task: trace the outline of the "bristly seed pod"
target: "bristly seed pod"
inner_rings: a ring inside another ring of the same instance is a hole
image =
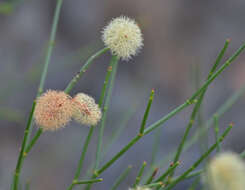
[[[71,101],[71,97],[62,91],[48,90],[48,91],[41,95],[37,100],[36,108],[35,109],[34,116],[36,124],[40,127],[45,131],[53,131],[63,127],[70,121],[73,111],[73,107]]]
[[[113,55],[115,55],[124,60],[129,60],[132,56],[136,55],[143,46],[143,39],[141,31],[139,27],[134,20],[124,16],[120,16],[120,17],[114,19],[106,26],[102,32],[103,33],[102,38],[103,41],[106,47],[108,47],[111,51]]]
[[[209,164],[208,164],[206,172],[204,176],[203,175],[204,182],[208,185],[210,190],[244,190],[245,188],[245,165],[243,161],[240,157],[240,156],[234,153],[228,152],[224,153],[222,153],[213,158]]]
[[[97,124],[100,121],[101,117],[101,111],[98,105],[96,104],[94,99],[86,94],[82,93],[78,93],[72,100],[74,109],[73,115],[72,117],[78,122],[84,125],[88,125],[88,126],[92,125],[93,126]]]

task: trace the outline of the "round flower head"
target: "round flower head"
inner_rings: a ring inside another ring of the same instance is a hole
[[[37,100],[37,101],[34,114],[35,121],[39,127],[40,127],[44,130],[54,131],[55,130],[65,126],[70,120],[73,112],[73,107],[71,103],[71,99],[70,96],[65,93],[61,91],[48,90],[48,91],[40,96]]]
[[[97,124],[101,118],[101,111],[99,107],[95,102],[95,100],[91,97],[83,93],[79,93],[71,100],[73,100],[73,104],[74,108],[73,118],[78,122],[84,125],[93,125],[93,126]]]
[[[245,188],[245,166],[243,160],[237,154],[229,152],[225,152],[227,153],[222,153],[217,156],[208,164],[206,173],[204,177],[204,181],[209,185],[210,190],[244,190]]]
[[[109,48],[113,54],[124,60],[128,60],[132,56],[136,55],[138,51],[142,48],[143,44],[143,40],[141,31],[139,27],[134,20],[124,16],[120,16],[120,17],[114,19],[104,28],[102,38],[105,44],[105,46]]]
[[[134,188],[129,188],[129,190],[151,190],[151,188],[143,186],[138,186]]]

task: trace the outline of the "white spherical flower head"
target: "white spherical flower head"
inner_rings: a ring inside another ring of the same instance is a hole
[[[211,190],[244,190],[245,188],[245,165],[243,161],[240,157],[240,156],[234,153],[229,152],[225,152],[220,154],[213,158],[209,164],[208,163],[206,175],[204,175],[204,182],[208,184],[210,189]]]
[[[104,28],[103,32],[102,39],[104,42],[106,47],[107,47],[111,50],[112,54],[117,56],[123,60],[127,60],[131,58],[132,56],[136,55],[143,46],[143,40],[141,31],[139,27],[134,20],[124,16],[120,16],[120,17],[114,19]]]

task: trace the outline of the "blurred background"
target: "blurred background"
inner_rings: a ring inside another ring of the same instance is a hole
[[[74,75],[84,63],[89,56],[104,46],[101,40],[101,29],[113,18],[124,14],[135,19],[141,27],[144,37],[144,48],[138,56],[127,62],[120,62],[108,115],[103,144],[104,158],[101,164],[107,161],[136,135],[140,125],[151,89],[155,89],[156,93],[147,125],[151,124],[185,101],[205,79],[210,69],[227,38],[232,40],[223,62],[245,41],[244,11],[245,7],[245,0],[208,0],[204,1],[190,0],[181,1],[173,0],[122,0],[64,0],[54,49],[44,89],[54,89],[63,90]],[[0,2],[0,178],[0,189],[9,189],[20,148],[31,105],[36,95],[42,70],[56,3],[55,0],[8,0]],[[52,133],[48,132],[43,134],[25,161],[21,176],[22,186],[29,180],[32,189],[38,190],[49,189],[66,189],[73,178],[82,147],[89,129],[72,122],[65,129]],[[148,163],[147,171],[152,166],[160,167],[159,174],[169,165],[168,154],[175,150],[182,137],[191,112],[191,107],[180,113],[155,132],[146,136],[141,140],[103,174],[104,181],[93,186],[94,189],[108,190],[125,168],[129,165],[133,166],[131,171],[119,189],[125,190],[133,184],[138,171],[143,161]],[[206,94],[201,111],[189,137],[198,130],[229,97],[245,85],[245,52],[226,71],[213,82]],[[243,95],[224,116],[220,118],[220,131],[224,130],[230,122],[234,122],[235,126],[223,145],[223,149],[238,152],[243,151],[245,146],[244,135],[244,113],[245,99]],[[90,68],[72,91],[71,95],[82,92],[92,95],[98,102],[110,56],[106,54],[99,58]],[[177,175],[188,168],[200,155],[205,147],[214,143],[214,136],[212,128],[208,135],[198,141],[186,152],[181,155],[181,165],[177,171]],[[98,134],[98,127],[90,144],[81,179],[87,179],[90,174],[86,172],[95,157],[96,145]],[[174,189],[187,189],[192,181],[185,181]],[[115,133],[119,128],[120,132],[118,139]],[[163,165],[158,164],[165,160]],[[34,126],[34,132],[38,127]]]

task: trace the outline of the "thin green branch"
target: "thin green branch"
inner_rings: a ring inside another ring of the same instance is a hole
[[[91,140],[91,138],[93,134],[94,128],[96,126],[91,126],[82,149],[81,155],[79,160],[78,165],[73,181],[78,179],[80,176],[81,171],[83,166],[83,164],[87,151],[88,146]],[[103,86],[101,94],[99,101],[99,107],[101,107],[103,103],[107,89],[108,83],[112,73],[112,65],[111,63],[108,67]],[[68,188],[68,190],[71,190],[74,186],[74,184],[71,184]]]
[[[161,187],[162,186],[163,188],[164,184],[161,182],[156,182],[158,183],[153,183],[145,185],[143,186],[145,187],[152,188],[157,187]]]
[[[118,178],[118,180],[117,178],[111,189],[112,190],[116,190],[123,180],[127,177],[129,173],[132,168],[132,166],[128,166]]]
[[[148,101],[147,107],[145,111],[143,119],[141,125],[139,132],[141,134],[145,133],[144,132],[145,127],[146,123],[149,113],[152,103],[152,100],[153,102],[155,92],[153,88],[152,90]]]
[[[126,114],[121,121],[122,122],[118,122],[120,125],[113,133],[109,138],[109,141],[106,145],[105,143],[104,151],[102,153],[102,159],[103,159],[110,148],[116,141],[120,136],[120,135],[123,131],[125,127],[126,127],[129,120],[133,114],[134,112],[135,114],[136,108],[137,107],[134,107],[130,109]],[[94,166],[94,163],[91,163],[86,172],[85,177],[88,177],[91,173],[92,170]]]
[[[245,84],[239,91],[235,92],[232,96],[228,98],[225,102],[208,120],[205,125],[206,127],[195,133],[185,145],[183,150],[186,151],[194,144],[195,144],[202,135],[203,134],[212,126],[213,122],[213,116],[215,115],[219,118],[224,115],[224,113],[228,111],[232,106],[233,105],[237,102],[238,99],[244,95],[245,91]]]
[[[219,141],[218,143],[219,129],[219,120],[217,116],[218,115],[214,115],[213,119],[214,117],[214,128],[215,140],[218,144],[217,148],[217,152],[220,152],[221,147],[220,146]]]
[[[171,164],[169,168],[157,179],[153,182],[157,182],[162,181],[163,182],[166,177],[178,166],[179,166],[180,162],[176,162],[176,163]]]
[[[37,97],[39,97],[43,90],[44,84],[47,74],[48,68],[50,61],[51,56],[54,44],[56,34],[59,18],[60,13],[63,2],[63,0],[57,0],[53,22],[50,36],[48,49],[47,52],[45,59],[43,71],[41,77],[39,86],[37,94]],[[33,103],[34,107],[32,109],[31,113],[29,117],[28,125],[27,126],[28,130],[27,132],[25,131],[24,139],[23,140],[22,145],[22,149],[20,153],[16,168],[17,169],[20,171],[16,172],[16,170],[14,176],[13,189],[16,190],[18,189],[18,184],[19,176],[21,171],[21,167],[23,160],[24,152],[27,145],[29,141],[31,134],[32,130],[33,114],[33,113],[35,109],[35,103]]]
[[[67,93],[69,93],[78,81],[87,70],[90,65],[94,62],[94,60],[100,56],[105,53],[109,50],[108,48],[104,48],[100,50],[90,57],[89,58],[80,70],[73,78],[69,83],[67,86],[64,91]]]
[[[30,151],[39,138],[40,136],[43,132],[44,131],[40,128],[39,128],[35,135],[32,139],[30,143],[28,145],[26,149],[25,148],[24,156],[28,156],[27,155]]]
[[[13,189],[16,190],[18,189],[19,179],[20,173],[22,168],[24,157],[24,152],[26,144],[27,138],[31,124],[32,119],[34,111],[35,105],[36,105],[36,101],[34,101],[32,107],[29,117],[26,129],[25,130],[24,137],[22,143],[21,149],[19,155],[16,167],[14,174],[13,183]]]
[[[55,40],[57,29],[60,13],[63,2],[63,0],[57,0],[57,2],[54,16],[53,21],[50,37],[49,44],[47,51],[47,54],[46,54],[44,66],[38,91],[38,97],[43,92],[43,88],[45,80],[47,75],[48,67],[50,62],[51,56],[55,42]]]
[[[184,179],[190,179],[194,177],[198,176],[204,172],[204,169],[201,169],[191,172],[186,176],[185,177]],[[242,151],[244,152],[240,153],[241,158],[245,158],[245,151]],[[181,176],[176,176],[178,177],[174,177],[173,180],[173,181],[177,179],[177,178]],[[217,144],[221,142],[219,142],[217,143],[216,141]]]
[[[164,187],[164,190],[168,190],[172,189],[175,185],[184,179],[185,179],[185,177],[189,175],[192,171],[196,169],[203,160],[208,157],[209,154],[215,149],[216,149],[217,145],[218,145],[217,142],[209,148],[193,165],[180,176],[169,184],[165,189]],[[220,144],[228,134],[229,133],[233,126],[233,124],[230,124],[229,126],[224,132],[221,136],[218,141],[219,141]]]
[[[107,117],[108,108],[110,103],[112,92],[112,91],[114,84],[116,74],[119,60],[117,56],[112,56],[112,58],[110,64],[112,67],[111,77],[110,81],[108,85],[107,93],[104,104],[102,112],[103,114],[102,116],[98,140],[97,150],[96,153],[95,170],[99,167],[99,163],[101,158],[101,150],[104,133],[105,125]]]
[[[140,183],[145,167],[145,166],[148,164],[144,161],[142,165],[136,178],[136,180],[133,186],[134,188]]]
[[[232,61],[234,61],[237,57],[242,51],[245,47],[245,44],[243,44],[224,64],[204,83],[202,87],[201,87],[188,99],[182,104],[176,108],[164,117],[153,124],[144,130],[143,136],[149,133],[153,130],[157,128],[167,121],[169,119],[193,103],[196,102],[195,98],[204,90],[205,90],[210,83],[230,65]],[[138,135],[132,139],[124,148],[120,151],[110,160],[105,164],[97,171],[94,172],[94,177],[96,177],[109,167],[119,158],[130,148],[142,137],[142,135]]]
[[[200,108],[205,94],[207,89],[207,86],[201,93],[199,98],[198,98],[197,102],[194,107],[190,117],[190,119],[183,136],[179,145],[177,149],[176,154],[174,158],[174,163],[178,161],[182,152],[183,148],[184,145],[191,129],[194,123],[196,117]],[[222,49],[217,58],[208,75],[207,80],[208,80],[212,77],[213,71],[214,73],[219,64],[228,46],[229,42],[228,39],[225,43],[224,47]],[[174,169],[169,176],[171,178],[174,174],[175,169]]]
[[[157,173],[159,169],[160,168],[155,168],[154,170],[146,182],[145,185],[147,185],[151,183],[157,174]]]
[[[97,178],[99,179],[84,180],[79,181],[77,180],[73,180],[72,184],[75,185],[88,184],[95,183],[103,181],[103,179],[101,178]]]

